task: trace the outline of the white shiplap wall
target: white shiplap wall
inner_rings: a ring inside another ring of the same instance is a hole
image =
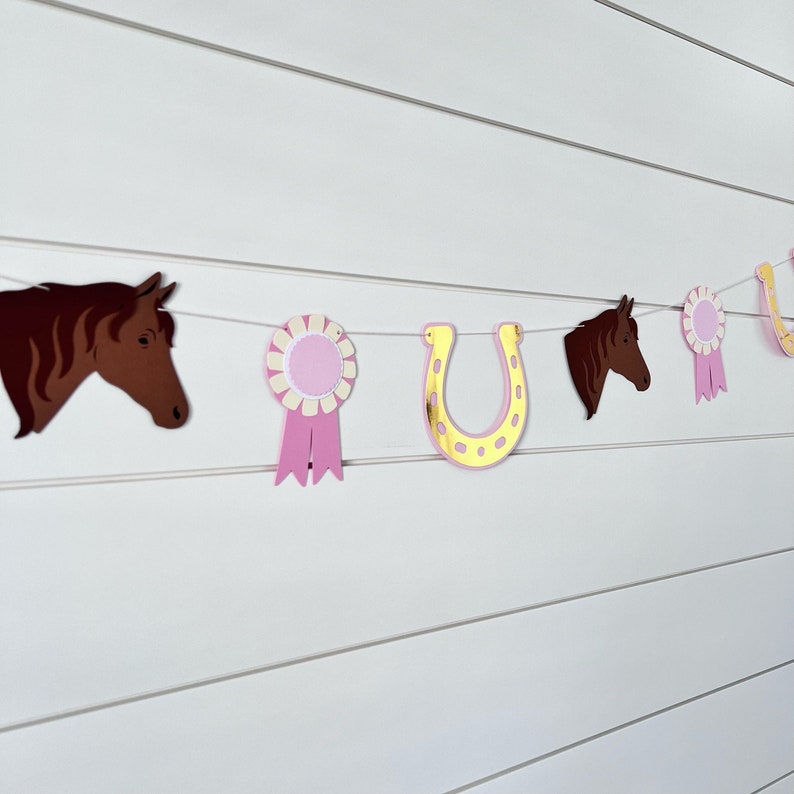
[[[484,331],[500,320],[520,320],[527,329],[575,324],[628,292],[644,303],[673,304],[698,282],[720,287],[751,275],[756,263],[784,260],[794,242],[792,204],[684,177],[26,0],[1,0],[0,53],[3,109],[0,273],[27,281],[139,281],[158,269],[181,284],[172,309],[268,323],[309,311],[326,313],[352,332],[361,372],[340,420],[346,480],[271,485],[283,417],[260,372],[269,329],[178,314],[174,360],[191,399],[193,418],[178,432],[154,428],[144,410],[96,378],[85,383],[41,436],[14,441],[15,415],[4,393],[0,399],[0,727],[254,667],[255,675],[0,733],[0,781],[14,792],[445,792],[474,784],[481,792],[754,792],[794,769],[794,668],[784,667],[721,689],[794,659],[792,554],[766,554],[794,546],[790,476],[793,370],[762,319],[729,315],[724,355],[729,392],[710,404],[693,405],[692,360],[673,310],[640,318],[640,344],[654,379],[646,394],[611,375],[596,418],[587,423],[567,371],[560,331],[526,335],[523,347],[531,414],[518,454],[488,472],[464,472],[434,457],[421,424],[422,342],[409,336],[367,336],[366,331],[416,332],[429,320],[451,320],[462,331]],[[94,0],[90,8],[248,53],[789,199],[794,198],[794,88],[589,0],[501,3],[253,2],[164,4],[147,0]],[[711,17],[674,2],[632,3],[637,11],[790,78],[793,20],[786,4],[767,1]],[[450,377],[450,406],[462,427],[488,425],[501,403],[499,368],[489,337],[459,340]],[[722,294],[727,308],[753,314],[762,308],[757,281]],[[776,269],[781,310],[794,314],[794,273],[789,263]],[[125,475],[206,470],[215,476],[134,479]],[[498,289],[576,295],[578,302],[496,293]],[[469,619],[551,601],[560,603],[474,622]],[[665,577],[750,556],[736,565]],[[766,791],[790,791],[790,776]],[[240,260],[279,267],[240,268]]]

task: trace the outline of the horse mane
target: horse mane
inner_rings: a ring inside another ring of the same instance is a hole
[[[589,419],[594,415],[598,400],[593,398],[596,392],[596,380],[601,374],[606,364],[607,348],[607,340],[614,346],[618,329],[619,319],[617,309],[608,309],[595,317],[582,322],[580,326],[565,336],[566,353],[571,374],[578,393],[587,410]],[[630,329],[635,338],[638,339],[638,327],[635,319],[629,315],[628,320]]]
[[[20,427],[17,438],[27,435],[33,427],[35,415],[28,384],[33,363],[32,342],[38,350],[39,360],[34,386],[35,394],[44,401],[51,401],[46,390],[47,383],[54,371],[60,353],[61,363],[57,377],[63,377],[71,371],[75,361],[75,334],[79,320],[84,317],[86,344],[85,353],[94,347],[98,325],[104,318],[113,317],[109,327],[110,337],[117,342],[120,329],[136,310],[137,287],[114,282],[104,282],[78,286],[47,282],[38,287],[16,291],[0,292],[0,372],[7,391],[20,419]],[[156,312],[159,319],[159,329],[165,332],[168,345],[172,344],[174,321],[169,313],[162,309]],[[159,300],[155,308],[160,309]]]

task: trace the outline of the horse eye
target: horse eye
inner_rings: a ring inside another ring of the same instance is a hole
[[[628,344],[629,339],[627,335],[625,338],[624,336],[624,344]]]
[[[138,342],[143,346],[148,346],[149,342],[149,341],[148,337],[144,336],[142,336],[138,338]]]

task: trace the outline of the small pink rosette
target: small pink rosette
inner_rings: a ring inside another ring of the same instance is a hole
[[[690,291],[685,304],[682,317],[682,329],[687,343],[696,355],[695,387],[696,405],[702,396],[709,400],[717,395],[719,389],[727,392],[726,382],[720,347],[724,336],[725,316],[720,299],[710,287],[698,286]]]
[[[350,394],[357,373],[354,347],[340,326],[321,315],[296,315],[274,334],[266,353],[266,373],[268,382],[276,397],[287,410],[275,480],[277,486],[292,472],[303,487],[307,484],[310,460],[315,485],[329,469],[339,480],[343,479],[337,409]]]

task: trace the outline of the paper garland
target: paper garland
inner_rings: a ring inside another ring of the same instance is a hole
[[[74,285],[47,283],[30,289],[0,293],[0,369],[6,389],[20,420],[17,438],[42,431],[85,379],[94,372],[123,391],[149,411],[155,423],[163,428],[179,428],[187,421],[189,411],[187,399],[173,365],[170,353],[175,326],[172,316],[161,308],[175,291],[176,283],[160,288],[161,273],[156,273],[136,287],[114,282]]]
[[[353,345],[340,326],[321,315],[294,316],[275,333],[269,345],[266,357],[266,372],[269,384],[277,398],[287,410],[284,425],[275,482],[279,484],[292,472],[303,487],[307,483],[310,458],[315,485],[329,469],[339,480],[343,479],[337,409],[349,395],[357,372]]]
[[[650,373],[638,346],[638,330],[636,320],[631,316],[634,300],[629,301],[624,294],[617,308],[608,310],[589,320],[583,321],[580,326],[565,336],[564,341],[569,370],[579,395],[586,408],[588,421],[595,414],[600,401],[606,377],[610,369],[622,375],[635,385],[637,391],[646,391],[650,385]]]
[[[0,374],[21,422],[17,438],[43,430],[83,380],[94,371],[148,409],[157,425],[172,428],[183,425],[188,415],[188,403],[169,355],[175,324],[163,307],[177,285],[161,287],[159,272],[135,287],[111,282],[78,286],[50,283],[24,290],[0,292]],[[320,314],[294,316],[271,338],[266,357],[266,376],[275,396],[287,408],[275,484],[279,484],[291,473],[305,486],[310,466],[316,484],[329,469],[339,480],[343,479],[337,409],[349,395],[357,373],[354,347],[339,325]],[[502,359],[505,399],[497,422],[483,434],[464,433],[450,418],[445,399],[445,378],[455,337],[452,325],[430,322],[421,331],[427,350],[424,377],[424,423],[432,443],[445,458],[464,468],[481,469],[498,464],[515,448],[525,428],[527,414],[526,381],[518,347],[524,335],[519,323],[499,323],[493,334]],[[570,372],[589,419],[596,413],[609,369],[620,373],[642,391],[650,387],[650,374],[638,346],[637,322],[631,315],[634,303],[624,295],[617,306],[583,322],[563,338]],[[712,289],[702,284],[689,292],[682,313],[683,336],[695,355],[695,401],[716,397],[720,389],[727,392],[721,349],[726,321],[721,300]],[[777,303],[773,266],[766,262],[754,271],[762,285],[776,337],[786,355],[794,356],[794,333],[784,327]]]
[[[702,395],[708,400],[717,396],[719,388],[727,392],[724,369],[720,347],[724,335],[725,317],[721,301],[711,288],[701,285],[691,290],[685,303],[682,315],[682,328],[686,342],[695,354],[696,369],[695,386],[695,400],[697,405]]]
[[[467,434],[458,427],[450,417],[445,400],[445,380],[455,336],[452,325],[431,323],[422,328],[422,339],[427,348],[424,376],[424,424],[430,440],[438,451],[451,462],[464,468],[481,469],[497,465],[514,449],[524,430],[527,414],[527,391],[523,365],[518,347],[524,336],[519,323],[501,323],[493,330],[494,340],[501,356],[505,397],[501,412],[491,429],[480,435]]]

